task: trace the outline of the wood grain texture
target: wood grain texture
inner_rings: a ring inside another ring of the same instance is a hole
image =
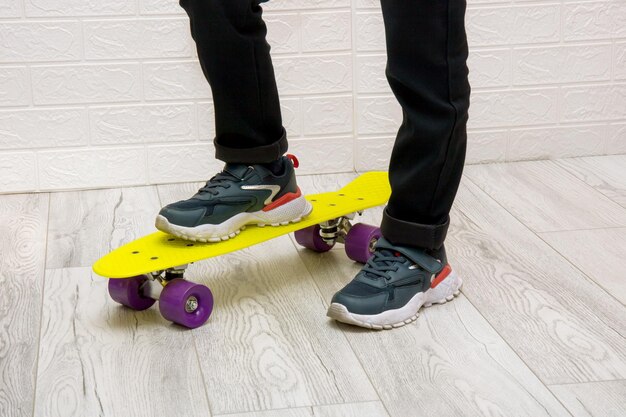
[[[626,380],[618,380],[616,381],[608,381],[587,383],[549,386],[550,388],[564,405],[567,407],[574,417],[622,417],[626,415]]]
[[[154,221],[160,207],[155,187],[135,187],[131,188],[81,191],[72,192],[52,193],[51,199],[47,269],[89,266],[99,258],[112,250],[145,234],[155,231]]]
[[[617,300],[611,297],[477,187],[466,181],[459,191],[448,237],[448,252],[452,263],[465,279],[464,293],[499,333],[533,371],[547,384],[582,382],[624,378],[626,374],[626,310]]]
[[[478,416],[489,415],[518,416],[567,416],[568,414],[546,388],[467,300],[462,296],[445,305],[424,309],[416,322],[399,329],[376,332],[328,321],[329,329],[340,329],[345,333],[391,416]],[[300,248],[299,253],[318,286],[327,305],[333,294],[347,283],[362,267],[348,260],[340,244],[339,245],[328,253],[319,254]],[[313,188],[329,186],[328,177],[312,178],[308,185]],[[381,211],[377,213],[365,213],[366,221],[375,224],[380,221]]]
[[[25,195],[0,195],[0,416],[13,417],[31,416],[33,411],[34,389],[39,339],[40,319],[45,263],[46,230],[49,202],[49,194]]]
[[[94,276],[88,268],[47,270],[37,384],[35,415],[39,417],[76,416],[147,416],[211,416],[191,332],[167,323],[154,307],[142,312],[136,312],[116,304],[107,294],[107,280]]]
[[[619,300],[622,304],[626,305],[626,281],[623,267],[626,256],[626,228],[616,228],[614,229],[600,229],[562,232],[541,233],[540,236],[561,254],[607,291],[612,296]]]
[[[503,206],[518,219],[534,231],[539,232],[601,228],[626,226],[626,209],[571,175],[553,161],[536,161],[529,162],[468,166],[465,171],[467,176],[483,190]]]
[[[231,414],[215,417],[389,417],[384,407],[381,402],[365,402],[361,403],[338,404],[275,410]]]
[[[193,332],[197,347],[212,409],[214,415],[326,404],[379,400],[349,345],[341,333],[328,328],[324,318],[326,307],[289,238],[284,236],[247,249],[192,265],[186,275],[190,280],[203,283],[212,289],[216,302],[214,312],[208,323]],[[163,201],[172,201],[191,194],[188,188],[179,186],[158,187]]]
[[[288,237],[284,236],[267,243],[194,265],[195,269],[189,275],[190,279],[204,283],[212,289],[216,298],[215,312],[208,324],[194,333],[214,414],[336,403],[374,400],[378,399],[371,385],[344,337],[338,332],[329,330],[324,319],[326,308]]]
[[[613,156],[589,157],[558,160],[556,163],[572,174],[612,200],[626,208],[626,155],[615,155]]]

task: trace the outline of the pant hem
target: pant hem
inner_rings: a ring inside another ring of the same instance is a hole
[[[393,244],[401,246],[407,246],[418,247],[435,250],[440,248],[443,244],[445,240],[449,226],[449,215],[446,219],[445,223],[436,225],[421,224],[402,220],[392,217],[388,212],[387,208],[384,209],[381,227],[382,235]]]
[[[269,163],[278,159],[285,154],[288,148],[288,143],[286,133],[283,129],[283,135],[276,142],[266,145],[249,148],[234,148],[225,146],[219,143],[217,138],[214,139],[215,153],[217,159],[227,163]]]

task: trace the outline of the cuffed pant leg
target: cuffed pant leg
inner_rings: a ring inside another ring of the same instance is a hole
[[[461,180],[466,148],[466,127],[468,116],[470,89],[466,63],[468,50],[464,19],[466,6],[466,0],[381,0],[385,24],[388,58],[386,74],[391,87],[403,110],[403,120],[393,148],[389,172],[392,194],[383,218],[382,234],[395,244],[437,249],[444,243],[449,223],[449,213]]]
[[[270,52],[270,47],[266,40],[267,29],[262,17],[262,10],[258,0],[180,0],[180,4],[186,11],[190,19],[192,36],[195,41],[202,70],[211,87],[215,112],[215,139],[216,157],[226,162],[261,163],[274,161],[287,150],[287,139],[283,128],[278,94]]]
[[[243,147],[239,148],[222,144],[217,137],[214,141],[214,145],[216,153],[216,158],[228,163],[268,163],[276,160],[288,151],[288,143],[286,133],[283,129],[283,133],[277,141],[264,145],[249,147]],[[236,144],[235,140],[228,144]]]

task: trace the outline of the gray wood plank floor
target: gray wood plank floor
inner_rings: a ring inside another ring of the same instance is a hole
[[[623,378],[626,371],[626,325],[624,306],[597,285],[479,189],[468,181],[461,187],[448,238],[450,260],[467,279],[464,292],[485,317],[545,383],[556,384]]]
[[[0,196],[0,416],[32,416],[37,369],[39,337],[41,324],[42,300],[44,278],[49,196],[45,194],[39,195],[23,195]]]
[[[626,305],[626,278],[622,269],[626,255],[626,228],[616,228],[612,229],[601,229],[540,233],[539,236],[556,250],[566,257],[569,261],[606,290],[608,294],[619,300],[622,304]]]
[[[214,314],[206,325],[191,332],[167,323],[154,308],[137,313],[118,306],[106,296],[107,281],[91,273],[90,264],[112,248],[153,230],[154,215],[163,204],[190,196],[201,184],[189,184],[29,195],[0,195],[0,416],[170,416],[291,417],[552,416],[597,417],[626,415],[626,289],[621,269],[626,249],[625,156],[468,166],[453,212],[447,247],[451,262],[466,282],[461,295],[452,302],[423,310],[415,323],[396,330],[375,332],[338,324],[324,317],[330,299],[360,268],[346,258],[341,245],[322,255],[299,248],[291,235],[229,255],[190,265],[187,278],[210,286],[216,298]],[[332,190],[354,178],[356,174],[301,176],[300,187],[307,193]],[[360,221],[377,224],[381,219],[382,208],[366,211]]]
[[[601,382],[561,385],[555,385],[550,387],[557,397],[571,410],[573,415],[585,417],[623,417],[626,413],[625,400],[626,402],[626,380],[619,380],[617,381],[605,381]]]
[[[91,266],[97,259],[116,248],[154,230],[154,212],[159,206],[156,187],[134,187],[132,188],[55,193],[51,194],[47,260],[47,268],[80,267]]]
[[[590,157],[567,159],[555,161],[561,166],[581,180],[588,184],[606,196],[626,208],[626,176],[623,169],[626,165],[626,155],[613,155],[615,156]]]
[[[155,309],[137,312],[123,308],[106,296],[106,280],[92,274],[89,268],[65,268],[47,271],[46,280],[35,407],[35,416],[121,416],[126,415],[152,417],[157,416],[211,416],[191,333],[166,324]]]
[[[569,172],[563,169],[554,161],[539,161],[535,162],[525,162],[469,166],[465,168],[466,176],[533,231],[542,232],[626,226],[626,209],[585,183],[577,179]]]

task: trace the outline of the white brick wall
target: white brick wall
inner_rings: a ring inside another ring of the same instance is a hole
[[[0,0],[0,193],[203,180],[221,167],[213,158],[212,137],[214,133],[211,94],[197,62],[195,49],[189,34],[187,17],[174,0]],[[497,161],[621,153],[626,153],[626,0],[469,0],[467,21],[473,94],[470,112],[468,162]],[[282,101],[284,121],[291,140],[291,150],[301,158],[301,173],[385,169],[401,114],[384,77],[385,57],[384,30],[378,0],[274,0],[264,6]]]

